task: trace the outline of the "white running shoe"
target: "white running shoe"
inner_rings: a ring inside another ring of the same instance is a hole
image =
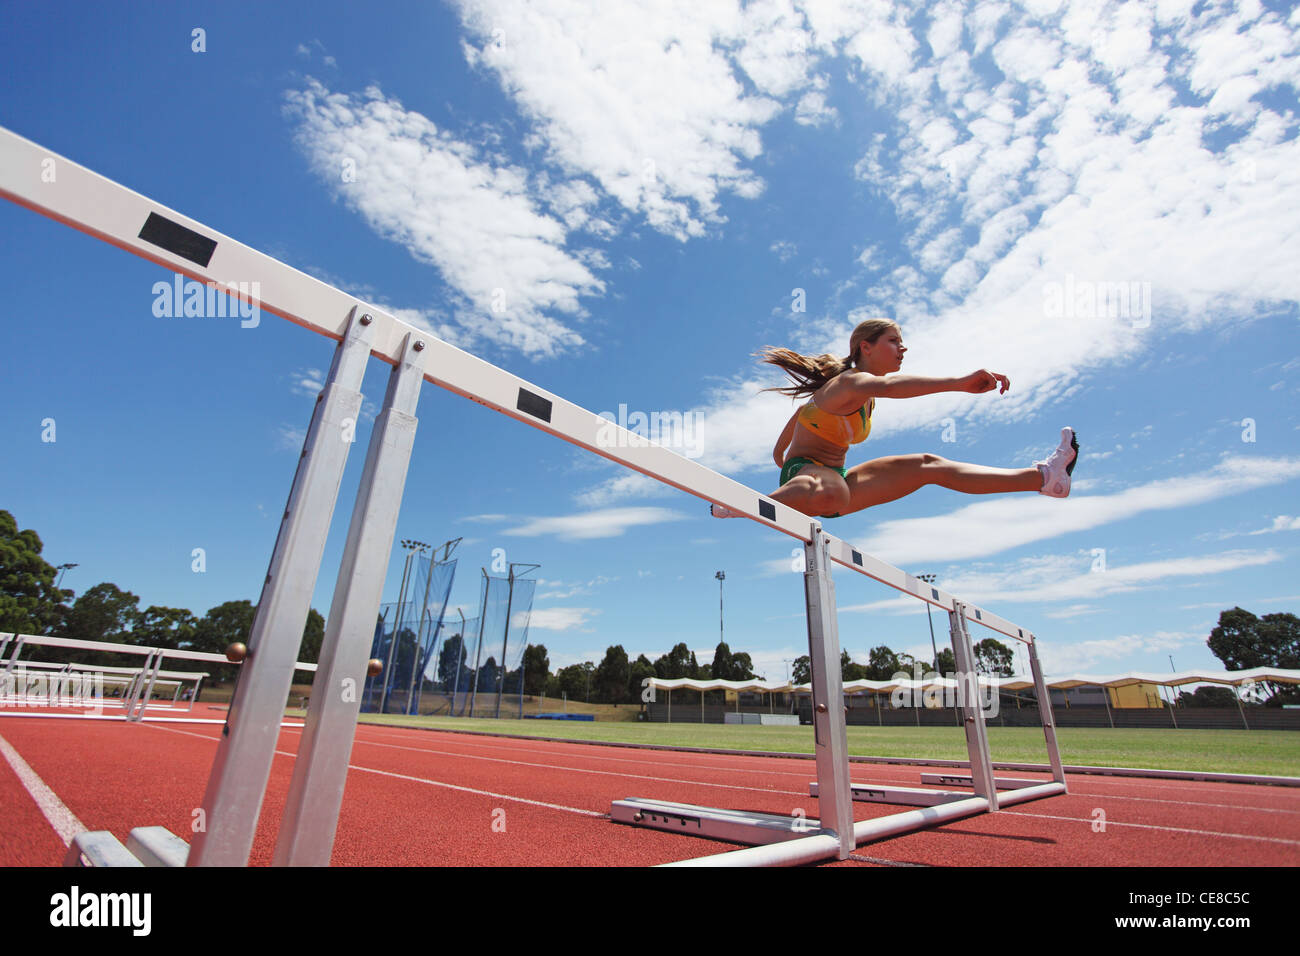
[[[1034,462],[1043,476],[1043,485],[1039,493],[1048,496],[1062,498],[1068,497],[1071,486],[1071,476],[1078,458],[1079,444],[1073,428],[1067,426],[1062,429],[1060,443],[1047,461]]]
[[[724,518],[747,517],[744,513],[734,511],[715,503],[711,505],[711,513],[714,518]]]

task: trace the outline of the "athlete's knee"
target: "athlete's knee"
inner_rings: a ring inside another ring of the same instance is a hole
[[[947,466],[951,464],[948,460],[940,456],[929,453],[924,453],[918,456],[921,466],[928,469],[937,469]]]

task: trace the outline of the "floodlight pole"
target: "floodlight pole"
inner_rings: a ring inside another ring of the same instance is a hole
[[[725,580],[725,571],[720,571],[715,572],[715,577],[719,582],[720,634],[720,643],[725,642],[724,631],[723,602],[723,583]]]

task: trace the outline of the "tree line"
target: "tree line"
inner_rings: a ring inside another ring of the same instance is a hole
[[[229,644],[248,639],[256,608],[249,600],[226,601],[200,617],[187,609],[153,605],[140,610],[138,597],[110,582],[99,583],[79,595],[56,587],[57,569],[42,557],[43,543],[35,530],[19,530],[14,515],[0,509],[0,632],[14,632],[223,654]],[[609,646],[601,662],[568,665],[552,675],[545,645],[528,645],[522,660],[523,693],[615,704],[640,702],[645,679],[766,680],[754,673],[751,656],[720,641],[709,664],[702,664],[683,641],[652,662],[644,653],[632,661],[622,645]],[[1262,667],[1300,669],[1300,619],[1289,613],[1257,615],[1236,606],[1223,612],[1207,641],[1208,649],[1231,671]],[[842,680],[890,680],[897,674],[955,673],[956,667],[950,647],[942,649],[936,660],[922,660],[881,645],[870,649],[866,665],[851,661],[847,652],[841,654]],[[453,633],[443,642],[438,659],[438,681],[450,691],[459,676],[462,690],[471,687],[477,667],[479,688],[496,686],[499,668],[493,656],[470,667],[465,640]],[[974,644],[977,671],[998,677],[1014,674],[1012,649],[991,637]],[[297,660],[317,662],[326,622],[317,610],[310,609]],[[1300,703],[1300,689],[1290,683],[1262,682],[1256,687],[1258,701],[1274,706]],[[1180,705],[1233,706],[1237,696],[1227,688],[1203,687],[1192,693],[1179,694]],[[40,656],[55,662],[114,664],[91,652],[45,647]],[[234,666],[175,660],[166,665],[173,670],[208,670],[217,681],[231,678]],[[790,677],[796,685],[811,681],[810,658],[806,655],[794,660]],[[518,688],[519,670],[506,673],[504,686]],[[138,665],[138,658],[121,663]]]

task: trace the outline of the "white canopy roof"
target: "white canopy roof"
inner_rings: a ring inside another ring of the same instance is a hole
[[[1255,668],[1239,671],[1188,671],[1169,673],[1132,672],[1111,676],[1069,675],[1045,680],[1049,689],[1070,689],[1086,686],[1118,687],[1142,683],[1166,686],[1209,683],[1240,686],[1261,681],[1300,684],[1300,669]],[[688,689],[696,692],[720,690],[786,693],[811,693],[811,684],[794,685],[789,682],[707,680],[650,678],[650,685],[658,690]],[[897,690],[922,690],[929,687],[956,688],[956,681],[945,676],[919,680],[903,679],[884,681],[857,680],[844,682],[844,693],[882,693]],[[999,677],[980,675],[979,682],[982,686],[995,687],[1001,690],[1023,690],[1033,688],[1033,678],[1023,676]]]

